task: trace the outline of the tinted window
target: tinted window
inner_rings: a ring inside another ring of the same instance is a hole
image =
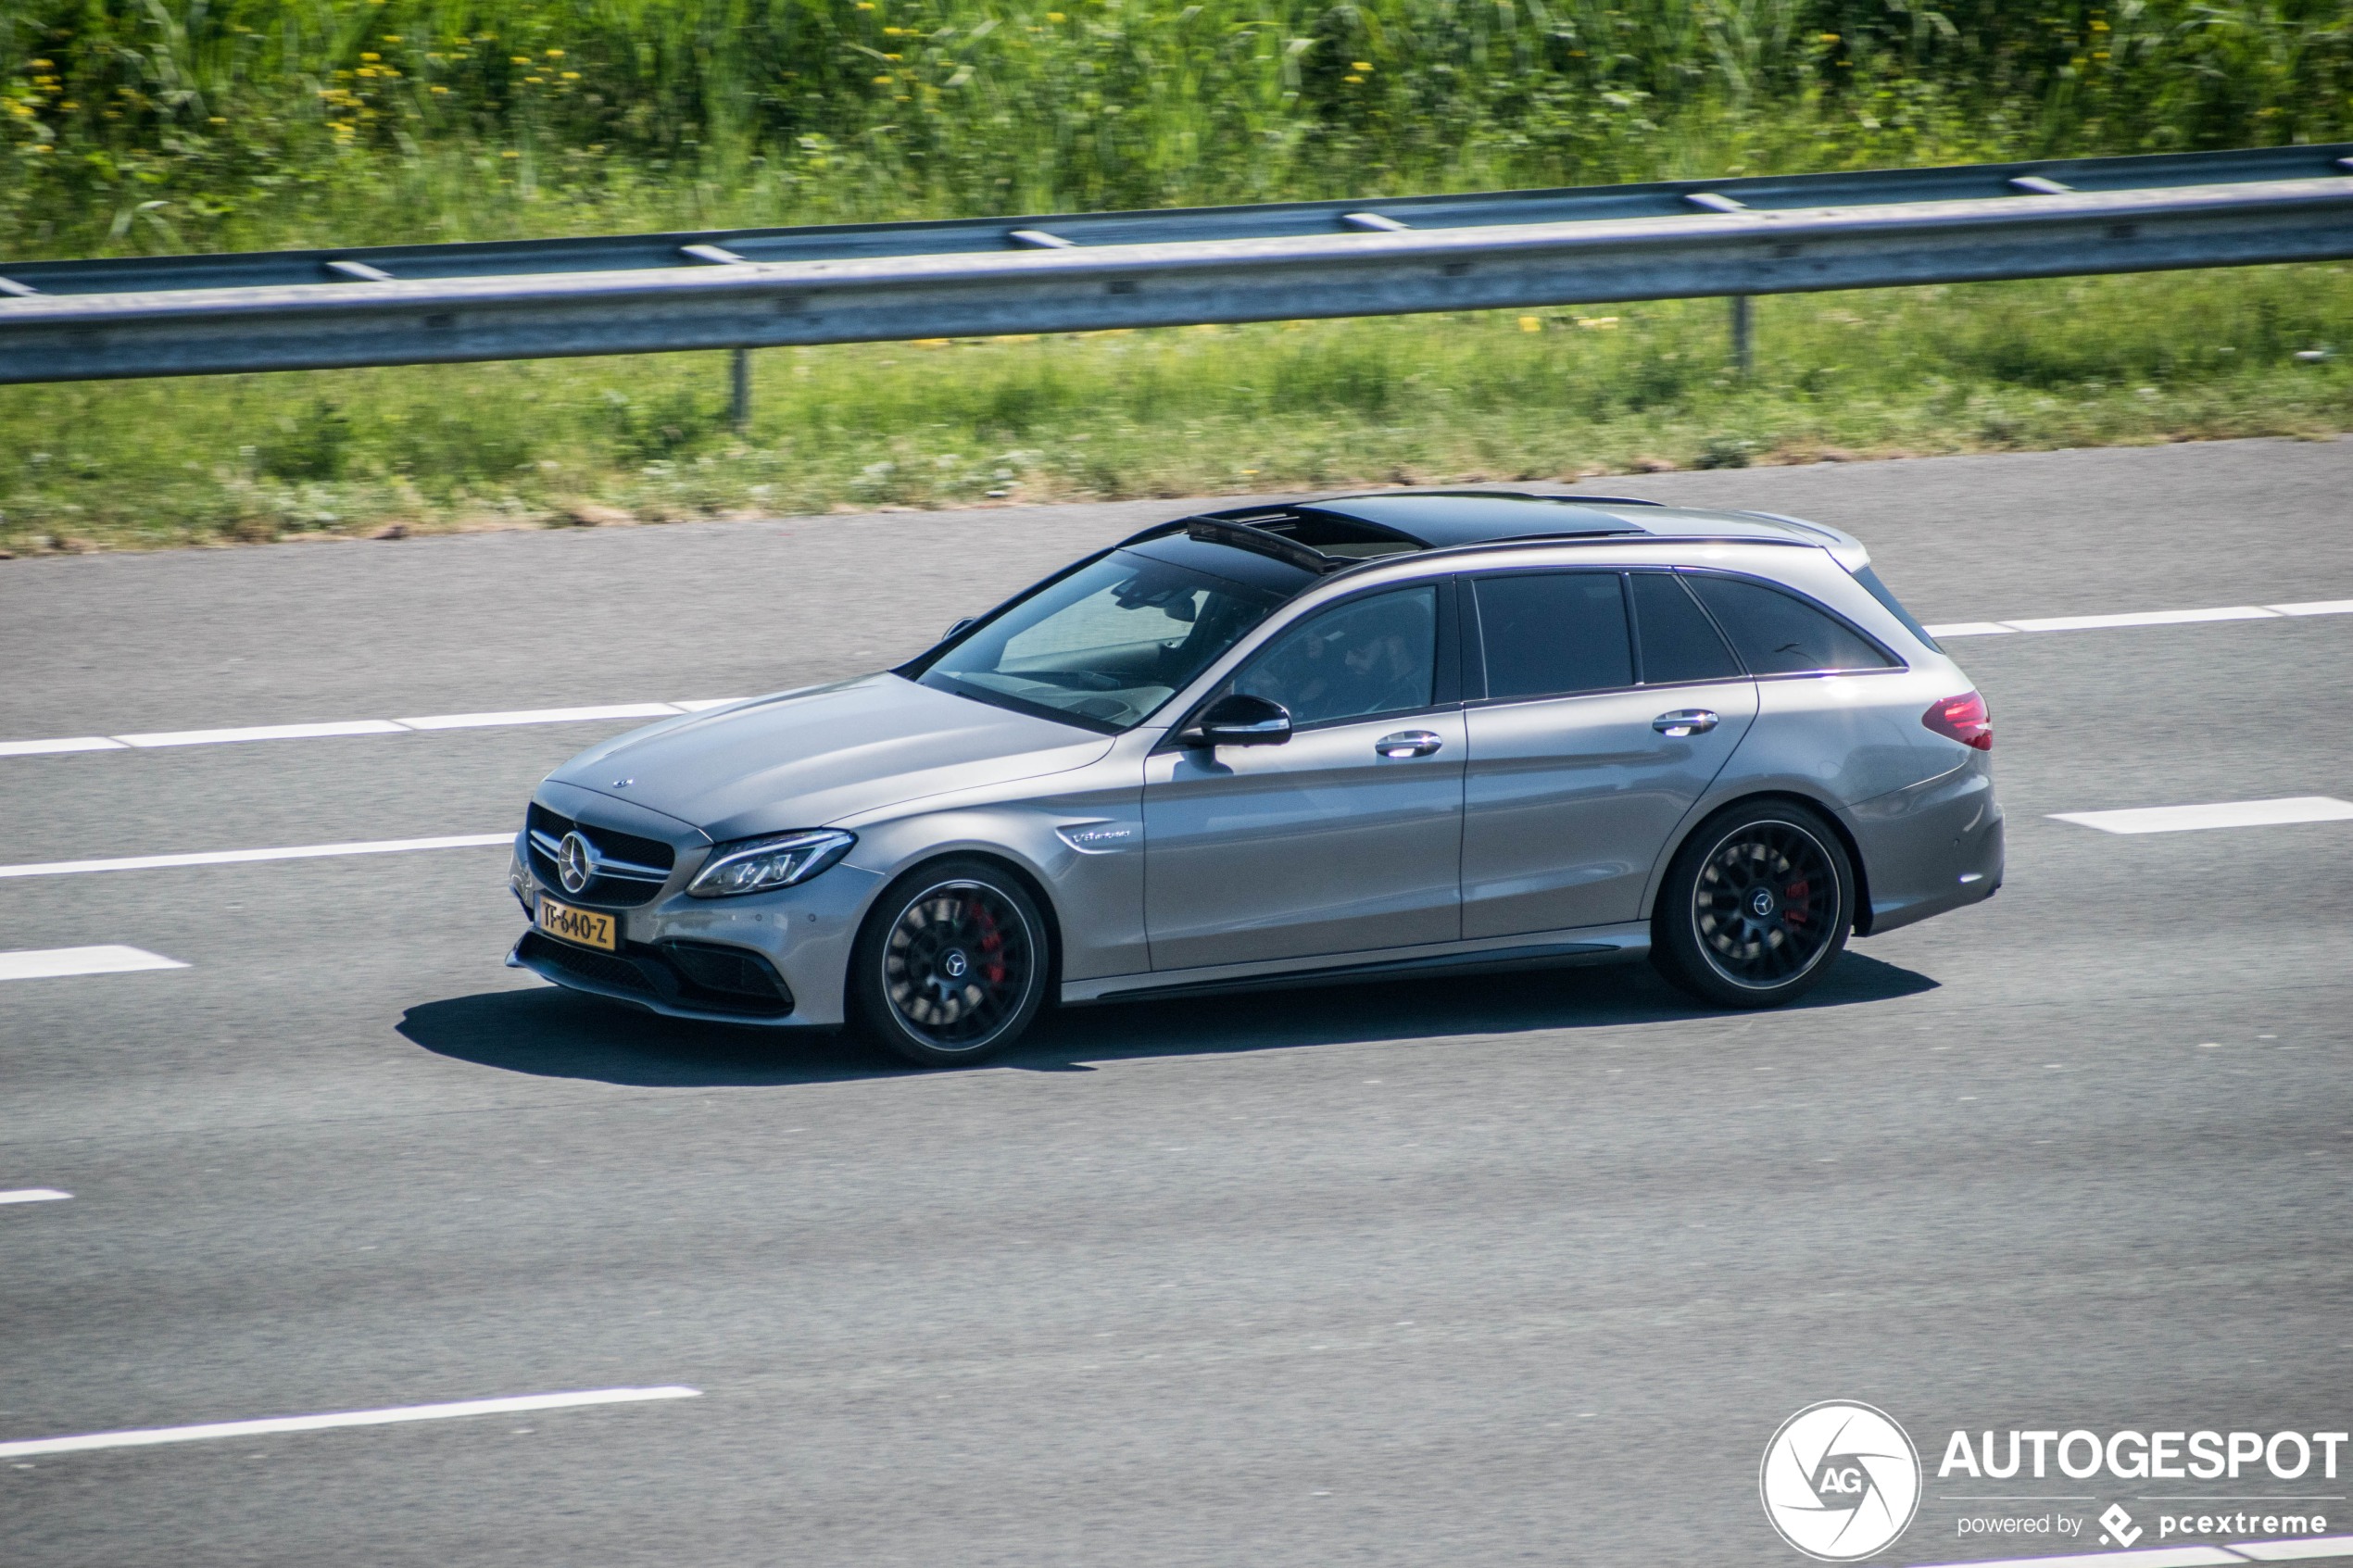
[[[1856,580],[1883,607],[1895,616],[1904,626],[1927,646],[1940,652],[1944,651],[1923,626],[1904,607],[1870,566],[1867,565],[1854,574]]]
[[[1126,728],[1144,718],[1263,620],[1281,601],[1273,594],[1123,550],[1115,552],[1025,598],[942,654],[920,678],[927,685],[1100,727]]]
[[[1631,649],[1617,573],[1523,573],[1478,580],[1477,593],[1490,698],[1513,698],[1623,687],[1633,684]]]
[[[1437,617],[1436,587],[1426,585],[1357,600],[1323,611],[1277,635],[1234,682],[1232,689],[1279,703],[1300,725],[1427,707],[1433,701]]]
[[[1894,661],[1855,632],[1821,611],[1783,592],[1750,582],[1694,573],[1685,579],[1722,625],[1750,670],[1757,675],[1886,668]]]
[[[1636,573],[1631,580],[1642,655],[1642,678],[1646,684],[1742,677],[1744,671],[1710,621],[1675,577],[1665,573]]]

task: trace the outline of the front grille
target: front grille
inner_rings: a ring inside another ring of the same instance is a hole
[[[558,971],[589,984],[647,996],[672,1006],[698,1011],[774,1018],[791,1013],[795,1004],[789,988],[763,957],[746,949],[705,944],[666,943],[657,947],[631,944],[624,956],[610,955],[560,942],[535,930],[524,935],[517,957],[536,968]]]
[[[535,931],[525,935],[518,955],[526,960],[544,963],[595,984],[652,994],[655,988],[636,964],[623,959],[560,942]]]
[[[663,842],[572,819],[534,802],[526,815],[532,867],[544,885],[559,890],[562,897],[591,905],[629,908],[646,903],[658,896],[674,864],[674,848]],[[660,876],[625,872],[610,872],[593,877],[578,894],[564,891],[553,851],[566,834],[577,830],[605,859],[625,863]]]

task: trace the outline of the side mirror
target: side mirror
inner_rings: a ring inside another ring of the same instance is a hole
[[[976,623],[977,618],[967,617],[960,620],[951,624],[943,634],[941,641],[950,641]]]
[[[1221,746],[1265,746],[1285,744],[1292,737],[1292,723],[1288,709],[1265,698],[1231,692],[1209,705],[1176,738],[1181,746],[1212,748]]]

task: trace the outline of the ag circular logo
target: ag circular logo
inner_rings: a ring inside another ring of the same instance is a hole
[[[1804,1409],[1783,1424],[1768,1446],[1760,1471],[1760,1492],[1767,1515],[1782,1538],[1803,1554],[1822,1562],[1848,1562],[1875,1554],[1898,1538],[1913,1521],[1919,1500],[1922,1473],[1917,1451],[1902,1428],[1885,1413],[1870,1406],[1846,1401],[1825,1401]]]

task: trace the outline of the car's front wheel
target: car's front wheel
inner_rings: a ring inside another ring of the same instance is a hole
[[[1854,874],[1842,841],[1818,813],[1791,803],[1762,801],[1733,806],[1707,821],[1684,845],[1670,865],[1654,913],[1653,960],[1669,981],[1702,999],[1730,1007],[1766,1008],[1791,1001],[1818,984],[1844,946],[1854,917]]]
[[[894,884],[872,909],[856,947],[850,985],[857,1022],[868,1037],[922,1066],[946,1066],[975,1062],[1009,1046],[1026,1029],[1043,1003],[1051,967],[1044,922],[1017,880],[984,859],[956,859],[927,866]]]

